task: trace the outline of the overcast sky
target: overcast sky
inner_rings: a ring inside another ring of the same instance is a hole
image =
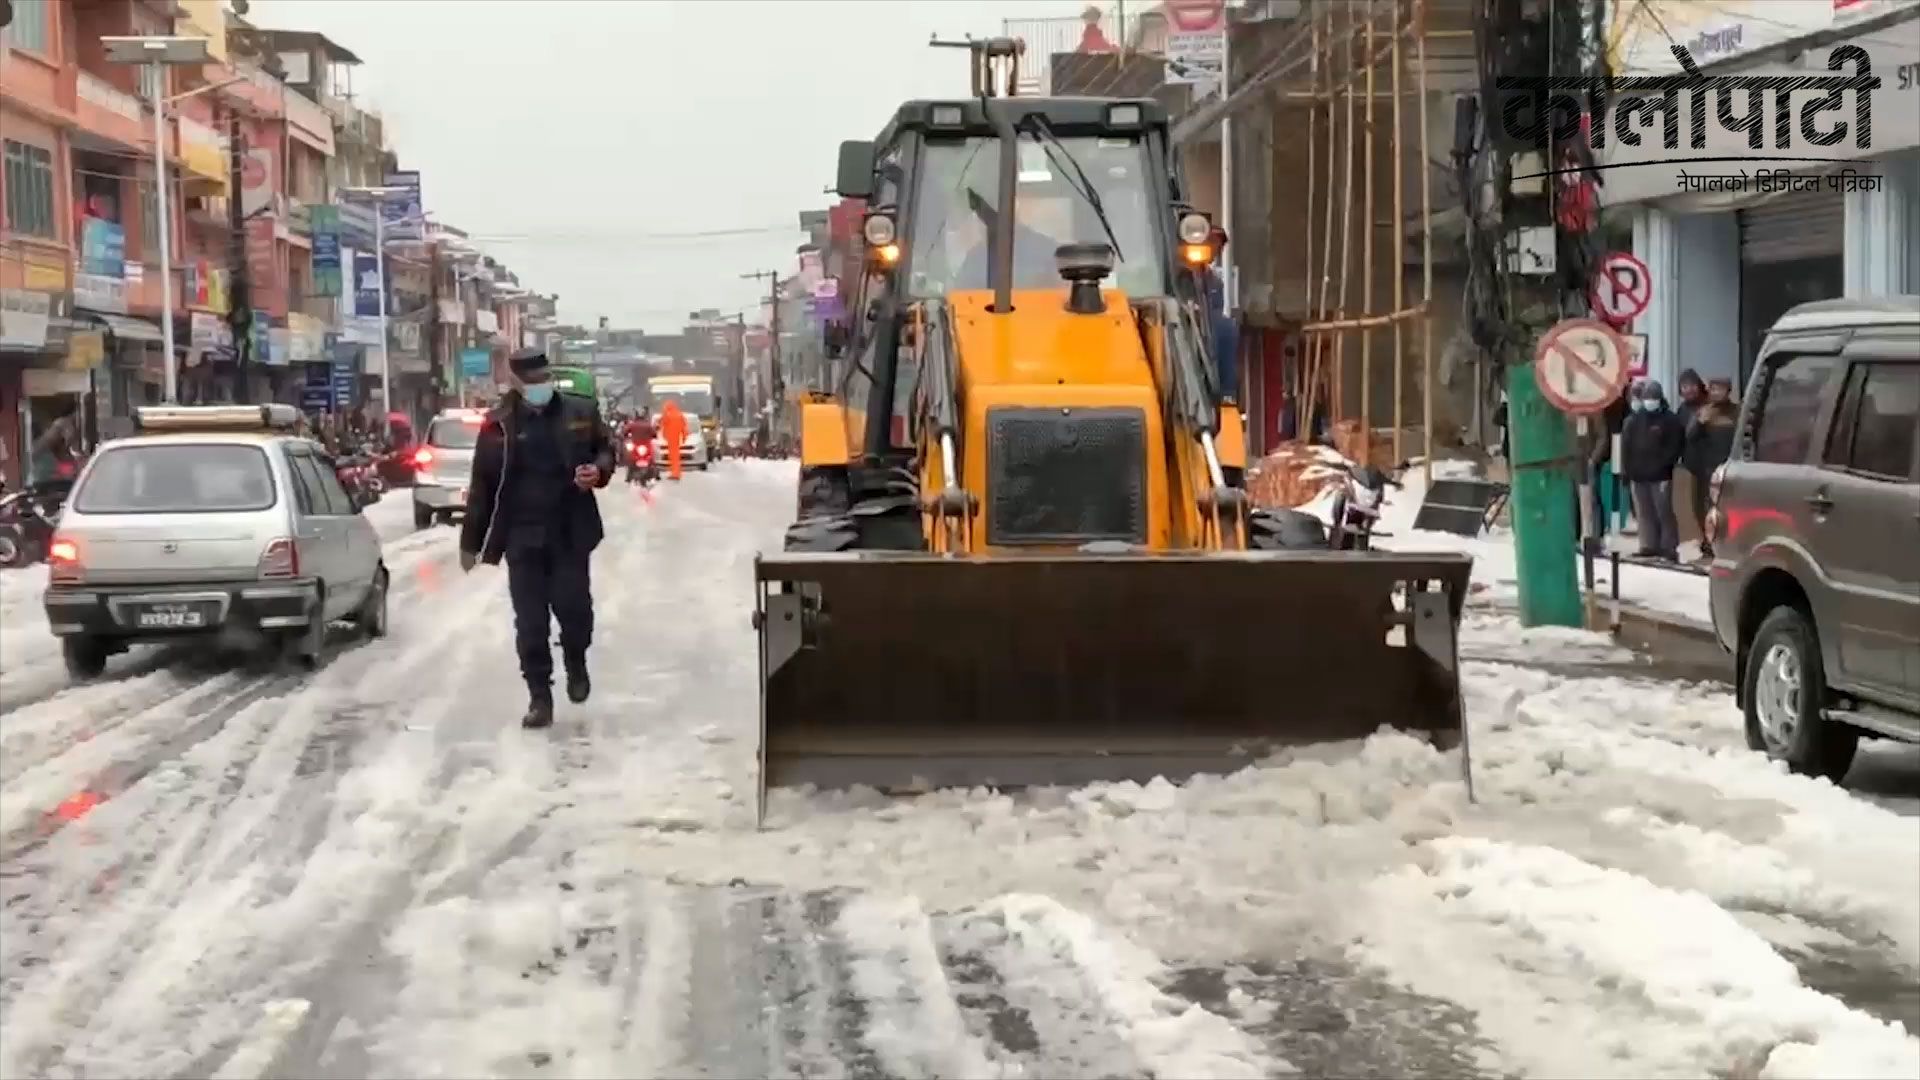
[[[756,269],[794,270],[798,211],[827,206],[839,140],[873,136],[901,100],[966,92],[965,53],[927,48],[929,35],[997,34],[1003,16],[1078,15],[1084,0],[471,0],[254,0],[249,18],[260,26],[321,32],[361,57],[352,83],[357,100],[382,112],[403,167],[421,170],[425,208],[439,220],[467,231],[533,290],[559,293],[563,318],[587,324],[604,314],[617,326],[676,331],[690,309],[751,305],[762,286],[737,276]],[[694,241],[652,238],[648,234],[776,226],[771,234]]]

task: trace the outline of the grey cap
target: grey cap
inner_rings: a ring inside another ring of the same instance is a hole
[[[511,355],[508,362],[510,370],[517,376],[523,376],[533,371],[544,369],[548,366],[549,360],[543,348],[523,349]]]

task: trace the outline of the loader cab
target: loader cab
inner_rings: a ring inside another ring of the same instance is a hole
[[[917,372],[908,367],[886,372],[882,359],[894,357],[913,333],[904,314],[917,302],[994,289],[993,234],[1008,193],[1014,208],[1008,291],[1057,290],[1062,304],[1069,293],[1060,262],[1061,248],[1105,245],[1112,249],[1112,268],[1102,285],[1123,292],[1131,302],[1170,297],[1199,298],[1199,282],[1181,265],[1180,216],[1186,209],[1168,145],[1167,118],[1161,105],[1149,99],[1022,98],[906,103],[875,140],[842,143],[836,185],[841,196],[865,201],[862,272],[848,300],[853,323],[843,345],[849,358],[835,392],[849,414],[849,453],[875,460],[912,447],[911,405]],[[1012,193],[1001,192],[1003,147],[1011,145],[1014,161]],[[892,383],[890,413],[874,397],[881,381]]]

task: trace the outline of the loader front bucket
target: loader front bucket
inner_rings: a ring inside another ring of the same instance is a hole
[[[1017,787],[1230,772],[1281,746],[1363,738],[1384,725],[1422,733],[1444,749],[1465,741],[1455,638],[1472,562],[1467,555],[1376,552],[1216,552],[1200,554],[1092,554],[950,558],[920,554],[850,553],[765,555],[757,563],[761,693],[760,805],[769,786],[872,787],[899,792],[958,786]]]

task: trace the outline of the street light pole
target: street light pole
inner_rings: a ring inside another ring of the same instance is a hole
[[[388,287],[385,250],[384,205],[376,206],[376,272],[379,279],[379,335],[381,391],[382,395],[380,429],[382,433],[390,436],[390,420],[394,407],[394,395],[390,377]]]
[[[157,59],[146,64],[150,72],[151,99],[154,123],[156,190],[158,209],[158,238],[162,300],[161,307],[164,371],[164,400],[171,405],[178,402],[178,362],[174,348],[173,293],[171,279],[171,210],[167,182],[168,169],[165,135],[164,67]]]

